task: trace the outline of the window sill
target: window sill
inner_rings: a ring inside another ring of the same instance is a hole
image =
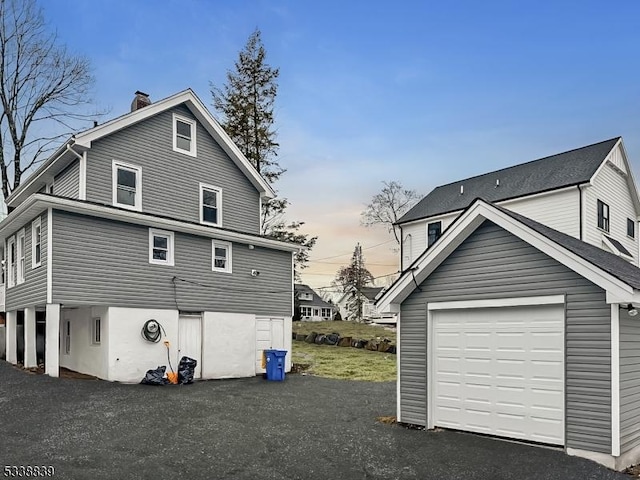
[[[605,233],[609,235],[611,235],[609,230],[606,230],[598,226],[595,227],[600,231]]]
[[[230,274],[233,272],[230,270],[224,269],[220,269],[214,268],[211,270],[214,272],[221,273],[225,273]]]
[[[192,152],[192,151],[183,150],[176,147],[174,147],[173,150],[174,152],[179,153],[195,158],[197,158],[197,152],[195,151]]]
[[[199,222],[203,225],[208,226],[218,227],[221,228],[222,226],[222,224],[220,223],[215,223],[209,222],[202,220]]]
[[[42,263],[38,263],[33,265],[32,266],[32,270],[35,269],[36,269],[42,266]]]
[[[172,267],[175,266],[174,262],[153,261],[152,261],[150,259],[149,264],[153,265],[164,266],[168,266]]]
[[[115,203],[114,201],[113,206],[115,207],[133,211],[142,212],[142,207],[127,205],[128,204],[123,204]]]

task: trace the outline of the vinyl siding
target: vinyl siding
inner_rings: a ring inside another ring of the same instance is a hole
[[[584,241],[604,249],[602,240],[603,235],[607,235],[619,241],[634,256],[634,264],[638,265],[638,231],[637,217],[626,178],[607,163],[595,178],[592,186],[586,189],[585,221],[586,225]],[[597,199],[599,199],[610,206],[610,229],[608,234],[597,227]],[[632,219],[636,225],[635,240],[627,236],[627,218]]]
[[[409,265],[419,257],[427,249],[427,234],[428,224],[439,221],[442,222],[441,229],[442,233],[459,216],[460,212],[450,214],[442,215],[425,220],[407,224],[402,226],[403,241],[407,242],[407,236],[411,234],[411,239],[409,243],[411,244],[410,255],[403,249],[402,270],[406,269]]]
[[[290,316],[292,309],[291,253],[258,247],[249,250],[248,245],[234,243],[232,249],[232,274],[213,272],[211,268],[212,258],[212,239],[175,232],[175,266],[155,265],[149,264],[149,228],[125,223],[54,211],[53,302],[68,305],[105,305],[123,307],[162,308],[197,311],[211,311]],[[261,274],[257,277],[250,276],[251,269],[257,269]],[[173,277],[179,277],[174,287]]]
[[[500,205],[510,210],[525,216],[545,225],[572,236],[576,238],[580,238],[580,192],[577,186],[569,189],[511,201],[499,202]]]
[[[620,309],[620,411],[621,415],[620,422],[621,450],[622,454],[640,445],[640,321],[635,317],[630,317],[625,309]]]
[[[46,305],[47,294],[47,213],[40,214],[41,222],[41,265],[33,270],[32,265],[32,221],[25,225],[25,283],[6,289],[6,310],[9,311],[37,305],[42,306]]]
[[[610,453],[611,440],[610,417],[611,412],[610,379],[610,308],[605,302],[605,292],[577,274],[491,222],[486,222],[468,238],[402,303],[400,337],[401,418],[403,422],[426,425],[426,307],[428,302],[566,294],[566,447]]]
[[[53,191],[55,195],[72,198],[79,199],[79,160],[76,159],[66,168],[54,178],[54,184]]]
[[[142,208],[144,212],[168,216],[189,221],[200,222],[199,183],[205,183],[222,189],[222,227],[255,234],[259,233],[259,193],[247,178],[201,125],[197,123],[197,158],[173,151],[173,113],[194,119],[187,107],[181,106],[162,113],[94,142],[88,153],[87,164],[87,200],[112,205],[112,163],[116,160],[142,167]]]

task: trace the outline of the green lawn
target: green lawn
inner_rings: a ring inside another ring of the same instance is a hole
[[[299,341],[293,341],[293,361],[294,365],[308,366],[306,372],[313,375],[330,378],[371,381],[396,381],[396,355],[353,348],[311,344]],[[358,339],[388,338],[395,344],[396,337],[395,333],[380,327],[375,327],[354,322],[329,321],[325,322],[293,322],[293,332],[301,334],[306,334],[314,332],[327,334],[337,332],[341,337],[348,336]]]

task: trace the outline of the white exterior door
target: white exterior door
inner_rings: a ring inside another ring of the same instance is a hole
[[[202,348],[202,317],[199,315],[192,315],[182,314],[179,316],[178,341],[178,360],[184,356],[192,358],[198,361],[195,371],[194,378],[201,378]],[[178,368],[176,364],[175,368]]]
[[[268,318],[256,318],[256,373],[264,373],[265,370],[262,366],[262,360],[263,350],[270,349],[277,349],[281,350],[285,349],[284,326],[284,318]]]
[[[564,445],[564,305],[544,305],[490,308],[475,308],[432,311],[430,404],[430,425],[558,445]]]

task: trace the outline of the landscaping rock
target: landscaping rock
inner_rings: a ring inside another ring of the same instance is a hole
[[[306,335],[302,334],[296,334],[295,339],[295,340],[300,341],[305,341],[307,337]]]
[[[318,334],[315,332],[311,332],[310,334],[306,336],[305,341],[307,343],[314,343],[316,338]]]
[[[341,337],[338,342],[338,346],[343,347],[350,347],[352,344],[352,337]]]

